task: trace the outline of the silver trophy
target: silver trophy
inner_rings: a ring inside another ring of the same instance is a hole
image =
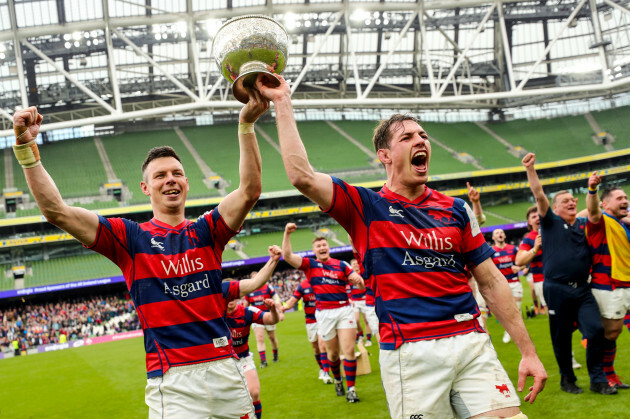
[[[284,27],[274,19],[261,15],[247,15],[231,19],[220,27],[213,40],[212,53],[223,76],[231,83],[234,97],[242,103],[247,103],[249,98],[245,87],[253,87],[258,74],[263,73],[267,74],[269,82],[279,85],[280,81],[273,75],[280,73],[284,70],[288,56],[288,35]]]

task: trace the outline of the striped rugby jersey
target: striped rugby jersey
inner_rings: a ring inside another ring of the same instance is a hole
[[[106,218],[99,216],[100,223],[95,242],[89,248],[107,257],[120,267],[137,311],[144,334],[148,378],[162,375],[171,367],[211,361],[233,356],[230,331],[224,318],[228,300],[239,298],[239,286],[237,281],[222,283],[221,258],[225,244],[237,233],[227,226],[215,208],[201,216],[194,222],[186,220],[174,228],[155,219],[141,224],[120,218]]]
[[[248,341],[251,330],[251,323],[264,324],[263,320],[264,312],[255,307],[245,307],[240,304],[237,304],[235,311],[231,313],[226,313],[226,320],[231,332],[234,350],[239,358],[243,358],[249,356],[249,348]]]
[[[305,320],[306,324],[316,323],[315,313],[316,311],[316,297],[309,281],[306,279],[300,282],[293,295],[297,300],[302,299],[304,304],[303,304],[305,315]]]
[[[375,303],[375,297],[374,292],[371,286],[371,278],[365,275],[365,269],[361,260],[361,256],[357,253],[353,251],[353,256],[359,264],[360,268],[360,273],[364,281],[365,287],[365,291],[366,299],[365,297],[366,306],[374,307]]]
[[[594,224],[588,221],[586,233],[592,256],[592,279],[591,286],[596,289],[609,290],[620,287],[625,288],[630,287],[630,231],[627,226],[619,222],[616,218],[604,213],[598,223]]]
[[[348,276],[354,272],[348,263],[334,258],[329,258],[325,263],[311,258],[302,258],[302,263],[299,269],[303,270],[306,276],[309,281],[316,296],[316,310],[333,309],[349,305],[349,299],[345,289],[348,282]]]
[[[366,269],[365,275],[371,277],[376,299],[375,306],[380,325],[381,349],[395,349],[405,342],[440,338],[477,331],[484,333],[477,320],[480,313],[468,283],[465,266],[475,266],[492,256],[493,251],[485,241],[472,211],[463,200],[446,196],[427,187],[422,195],[411,202],[384,186],[378,193],[365,188],[351,186],[333,176],[334,194],[331,207],[325,210],[348,231]]]
[[[493,262],[505,277],[509,283],[519,282],[518,273],[512,272],[512,267],[515,263],[516,253],[517,255],[517,248],[513,245],[507,243],[503,249],[497,246],[492,246],[494,253],[492,257]]]
[[[264,300],[273,298],[276,294],[275,290],[272,285],[266,284],[260,288],[246,296],[245,299],[250,305],[259,309],[265,312],[269,311],[269,308],[264,304]]]
[[[534,257],[530,263],[530,267],[529,271],[532,275],[533,279],[535,283],[543,282],[544,278],[543,273],[543,269],[542,246]],[[539,233],[538,231],[532,230],[525,235],[518,248],[519,252],[521,250],[529,251],[534,248],[535,240]]]

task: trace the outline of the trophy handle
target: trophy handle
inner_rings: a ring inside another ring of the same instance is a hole
[[[267,83],[276,87],[280,85],[280,82],[274,73],[268,70],[268,65],[260,61],[251,61],[241,65],[239,76],[234,81],[232,87],[234,97],[239,101],[246,104],[249,100],[246,88],[253,88],[257,77],[259,73],[264,73]]]

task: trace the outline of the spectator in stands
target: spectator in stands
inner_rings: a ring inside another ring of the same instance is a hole
[[[256,86],[263,96],[274,102],[282,157],[289,179],[294,186],[335,218],[350,234],[368,276],[373,275],[374,287],[377,291],[376,311],[380,321],[381,372],[391,416],[396,418],[420,414],[438,417],[463,416],[521,416],[519,397],[505,397],[516,392],[477,320],[479,312],[467,281],[464,266],[470,267],[490,308],[506,328],[523,355],[519,370],[519,390],[524,389],[527,376],[534,376],[534,384],[525,400],[533,401],[544,386],[547,376],[514,302],[508,285],[490,258],[492,251],[485,241],[470,207],[461,200],[448,197],[427,187],[431,147],[427,134],[413,117],[396,115],[380,124],[375,131],[375,150],[387,173],[387,183],[379,193],[364,188],[352,186],[327,174],[315,172],[310,164],[293,115],[290,86],[278,75],[279,85],[273,86],[258,78]],[[434,381],[435,373],[450,378]]]
[[[185,217],[185,204],[189,186],[181,160],[172,147],[164,146],[151,149],[142,166],[141,190],[150,200],[154,218],[148,222],[140,224],[121,218],[105,218],[83,208],[66,205],[51,177],[42,166],[36,140],[43,118],[34,106],[14,113],[14,129],[16,136],[15,154],[24,171],[30,190],[39,208],[48,221],[70,234],[86,246],[106,256],[120,267],[137,309],[143,311],[147,370],[146,400],[150,417],[181,416],[194,409],[199,416],[254,417],[254,409],[241,372],[234,362],[230,331],[224,316],[228,298],[237,298],[244,291],[242,282],[222,288],[221,257],[225,246],[241,227],[246,216],[261,194],[261,161],[253,123],[269,108],[269,101],[261,97],[256,90],[248,90],[249,100],[240,111],[238,131],[240,154],[239,170],[240,184],[213,209],[192,222]],[[179,366],[186,366],[187,380],[178,379]]]
[[[576,378],[572,366],[571,338],[576,322],[584,338],[588,340],[586,352],[591,391],[607,395],[618,393],[616,388],[609,385],[603,370],[603,358],[604,330],[600,320],[600,314],[588,280],[591,264],[591,257],[585,233],[586,219],[577,217],[576,200],[569,191],[559,191],[554,195],[551,207],[534,167],[536,154],[528,153],[522,160],[533,195],[535,199],[540,220],[540,234],[542,238],[544,283],[543,290],[548,307],[551,338],[555,355],[561,374],[561,390],[569,393],[578,394],[584,392],[576,383]]]
[[[604,345],[604,371],[610,384],[618,389],[630,389],[630,385],[621,382],[614,369],[614,363],[616,352],[616,341],[623,329],[624,317],[630,309],[630,228],[622,221],[628,218],[628,210],[629,202],[626,193],[620,187],[606,188],[601,192],[601,205],[596,193],[602,179],[595,171],[588,180],[588,192],[586,200],[588,212],[587,235],[593,258],[593,263],[591,288],[600,310],[605,336]]]

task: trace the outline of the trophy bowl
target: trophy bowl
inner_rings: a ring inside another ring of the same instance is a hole
[[[259,73],[266,74],[270,83],[281,84],[274,74],[279,74],[284,70],[288,56],[288,35],[284,27],[274,19],[263,15],[247,15],[231,19],[221,26],[213,39],[212,52],[221,73],[232,86],[232,91],[235,98],[243,103],[248,103],[249,97],[245,87],[253,87]]]

